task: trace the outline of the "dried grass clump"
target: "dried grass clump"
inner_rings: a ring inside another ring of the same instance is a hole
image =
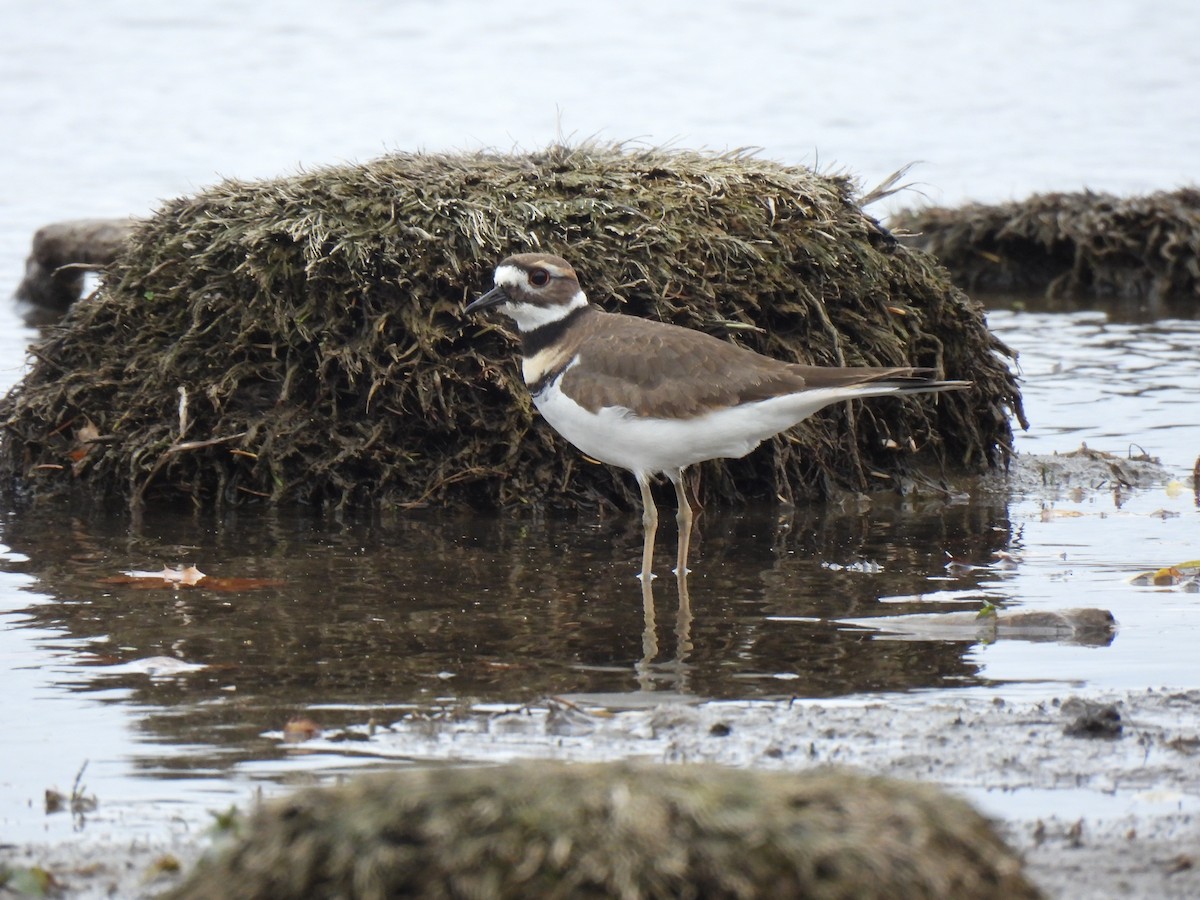
[[[581,505],[637,502],[630,477],[584,460],[537,418],[519,375],[514,343],[499,323],[463,319],[462,303],[490,286],[491,268],[506,254],[536,248],[562,253],[575,264],[593,299],[602,305],[707,330],[780,357],[828,364],[923,364],[976,383],[972,391],[919,402],[875,401],[867,407],[832,409],[742,461],[707,463],[701,500],[735,500],[747,494],[801,498],[880,485],[918,459],[978,470],[1002,461],[1011,438],[1009,415],[1022,409],[1007,350],[986,328],[982,314],[926,255],[902,248],[854,203],[851,181],[747,157],[586,145],[527,154],[404,154],[262,182],[227,181],[197,195],[171,201],[137,228],[97,294],[75,305],[59,330],[34,350],[32,371],[1,404],[0,479],[37,498],[64,493],[129,502],[190,500],[200,506],[245,500],[401,507],[428,503]]]
[[[972,807],[931,787],[831,770],[799,775],[698,766],[566,765],[527,763],[484,769],[446,768],[362,777],[333,789],[310,789],[260,809],[247,824],[244,836],[219,857],[200,865],[170,897],[181,900],[227,897],[232,886],[244,898],[319,898],[470,897],[479,900],[544,897],[695,898],[982,898],[1034,898],[1040,893],[1023,875],[1020,862]]]
[[[1050,299],[1113,298],[1122,300],[1183,301],[1194,307],[1200,296],[1200,190],[1191,188],[1126,198],[1091,191],[1035,195],[1023,201],[995,205],[969,204],[959,208],[929,208],[898,213],[892,220],[892,226],[914,234],[913,243],[931,253],[950,270],[957,284],[971,291],[1043,293]]]

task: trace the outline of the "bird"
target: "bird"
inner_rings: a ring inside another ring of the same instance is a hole
[[[643,534],[641,579],[650,580],[658,513],[650,488],[652,478],[662,473],[675,487],[679,533],[675,575],[686,577],[693,514],[683,482],[684,469],[709,459],[743,457],[767,439],[790,428],[822,408],[838,401],[885,395],[907,395],[966,389],[970,381],[938,379],[933,369],[918,367],[827,367],[782,361],[687,327],[603,310],[590,302],[573,267],[561,256],[535,252],[508,255],[494,269],[494,287],[464,307],[466,316],[493,308],[513,320],[521,338],[522,376],[536,407],[550,426],[587,457],[633,472],[641,493]]]

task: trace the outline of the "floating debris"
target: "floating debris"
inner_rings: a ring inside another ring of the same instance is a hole
[[[1115,704],[1091,701],[1076,697],[1072,697],[1064,701],[1061,708],[1061,713],[1071,719],[1064,728],[1064,735],[1075,737],[1114,739],[1121,737],[1123,730],[1120,712]]]
[[[121,574],[99,579],[99,583],[107,585],[124,585],[141,590],[191,588],[202,587],[206,590],[226,592],[237,592],[278,586],[287,583],[283,580],[245,577],[211,577],[193,565],[177,569],[166,566],[160,571],[128,571]]]
[[[94,794],[89,794],[82,780],[83,776],[89,762],[85,761],[77,772],[69,795],[52,788],[44,790],[44,808],[47,815],[55,814],[60,812],[69,811],[74,818],[82,820],[86,814],[95,811],[100,803]]]
[[[287,721],[282,732],[284,743],[300,743],[320,737],[323,731],[320,725],[308,717],[293,717]]]
[[[1129,579],[1130,584],[1141,587],[1178,587],[1190,592],[1200,591],[1200,560],[1189,560],[1182,562],[1162,567],[1153,571],[1138,573]]]
[[[127,662],[101,666],[106,674],[144,674],[153,679],[167,679],[189,674],[208,668],[206,664],[194,663],[172,657],[162,656],[154,656],[132,660]]]
[[[843,624],[874,629],[899,638],[936,641],[963,640],[992,642],[999,639],[1068,643],[1093,646],[1105,646],[1111,642],[1117,630],[1117,625],[1111,611],[1092,608],[1054,610],[1028,610],[1006,611],[989,605],[983,613],[959,612],[869,617],[839,620]]]

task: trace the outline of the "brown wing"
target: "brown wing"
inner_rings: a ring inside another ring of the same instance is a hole
[[[591,412],[607,406],[622,406],[638,414],[687,419],[721,406],[757,401],[810,388],[846,387],[881,382],[916,390],[931,388],[930,370],[905,367],[817,367],[783,362],[694,330],[658,322],[596,311],[576,332],[576,351],[586,366],[567,370],[561,387]]]
[[[586,366],[586,375],[581,368],[569,369],[564,377],[562,388],[592,412],[604,406],[623,406],[638,414],[685,418],[699,415],[721,405],[766,398],[803,389],[807,379],[791,365],[761,355],[697,331],[657,322],[600,312],[579,330],[577,351]]]

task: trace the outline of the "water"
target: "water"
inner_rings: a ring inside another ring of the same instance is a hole
[[[338,524],[285,515],[153,515],[140,529],[88,513],[6,514],[0,522],[0,652],[7,728],[0,763],[0,831],[5,840],[142,835],[200,828],[208,810],[246,801],[254,789],[363,765],[351,752],[293,753],[277,735],[290,716],[310,715],[328,729],[470,703],[520,704],[562,694],[735,700],[995,689],[1041,697],[1068,687],[1196,687],[1200,608],[1195,594],[1128,585],[1130,575],[1197,557],[1197,498],[1186,479],[1200,446],[1194,399],[1200,386],[1200,323],[1180,320],[1127,321],[1098,312],[1044,313],[996,308],[989,322],[1019,353],[1031,430],[1017,439],[1022,452],[1141,449],[1162,459],[1178,485],[1119,492],[1107,487],[902,503],[882,497],[866,515],[824,509],[708,511],[701,518],[688,612],[668,578],[658,581],[650,617],[634,576],[640,539],[636,519],[420,516]],[[1200,78],[1199,9],[1193,2],[879,6],[875,4],[739,4],[697,12],[693,4],[624,2],[539,12],[510,3],[207,4],[201,14],[144,2],[5,5],[0,49],[3,192],[0,196],[0,297],[12,294],[34,229],[62,218],[146,213],[162,200],[230,176],[253,178],[405,148],[540,147],[560,133],[720,149],[757,144],[770,159],[849,169],[871,184],[916,158],[923,192],[934,201],[994,200],[1086,186],[1126,193],[1172,188],[1192,180],[1200,133],[1192,92]],[[884,614],[977,609],[985,601],[1037,610],[1086,605],[1112,610],[1122,628],[1110,644],[888,640],[840,621]],[[141,590],[104,581],[124,571],[192,563],[215,577],[274,579],[280,584],[231,593],[197,589]],[[16,383],[33,331],[11,306],[0,305],[0,384]],[[102,802],[86,819],[43,813],[43,789],[69,790],[84,761],[82,784]],[[159,655],[206,665],[196,672],[156,677],[137,667]]]

